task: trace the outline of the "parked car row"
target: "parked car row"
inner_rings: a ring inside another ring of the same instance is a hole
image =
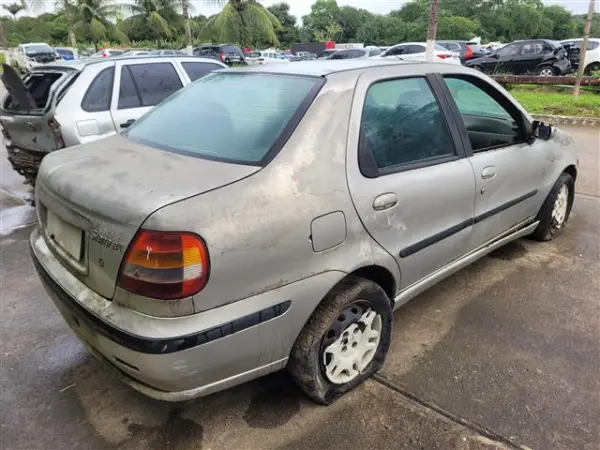
[[[23,175],[28,183],[34,184],[40,162],[45,155],[55,150],[100,139],[120,131],[164,99],[184,86],[214,70],[227,67],[224,63],[210,59],[185,56],[149,56],[145,58],[99,58],[68,64],[58,61],[54,64],[32,68],[22,79],[10,66],[3,64],[2,80],[9,93],[0,106],[0,122],[9,159],[14,170]]]
[[[484,74],[457,64],[436,64],[381,58],[326,62],[314,61],[219,70],[189,85],[196,78],[225,63],[212,59],[161,56],[101,59],[75,65],[55,64],[53,69],[35,68],[23,81],[7,66],[3,78],[11,94],[2,105],[2,125],[11,147],[37,150],[84,144],[50,153],[40,168],[35,191],[37,224],[30,237],[31,256],[44,287],[67,323],[92,353],[134,389],[159,400],[188,401],[287,368],[303,391],[316,402],[329,405],[382,368],[392,340],[393,311],[438,282],[499,247],[526,235],[544,242],[556,238],[565,229],[574,200],[577,160],[574,143],[567,134],[535,120],[505,91]]]

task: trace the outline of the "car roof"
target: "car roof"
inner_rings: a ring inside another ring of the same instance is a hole
[[[116,61],[133,61],[146,62],[150,63],[162,60],[167,60],[171,59],[184,60],[188,62],[202,62],[214,64],[220,64],[220,62],[213,59],[194,56],[182,55],[128,55],[124,56],[116,56],[108,58],[97,58],[85,60],[78,60],[68,61],[60,60],[56,62],[37,67],[36,69],[41,70],[45,68],[58,68],[62,67],[69,68],[81,71],[87,66],[97,64],[99,64]],[[221,63],[224,68],[225,65]]]
[[[347,59],[345,60],[331,60],[303,61],[292,64],[286,64],[282,65],[278,64],[254,66],[250,66],[242,68],[234,68],[222,69],[217,72],[246,73],[265,73],[289,75],[324,77],[341,72],[357,71],[358,74],[368,70],[373,70],[379,67],[392,66],[402,66],[414,68],[417,65],[423,65],[423,75],[428,71],[434,71],[450,65],[443,63],[429,63],[417,61],[409,61],[378,59]],[[454,65],[451,66],[461,72],[462,66]],[[463,71],[472,72],[470,68]]]

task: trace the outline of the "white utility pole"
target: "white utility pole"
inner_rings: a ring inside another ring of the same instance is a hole
[[[590,0],[587,18],[585,26],[584,35],[582,44],[579,55],[579,64],[575,82],[575,86],[573,91],[573,95],[576,99],[579,96],[580,90],[581,79],[584,74],[585,64],[585,60],[591,27],[595,6],[595,0]]]
[[[437,29],[438,19],[438,13],[440,2],[440,0],[429,0],[429,15],[427,36],[426,55],[426,60],[430,62],[435,61],[435,42]]]

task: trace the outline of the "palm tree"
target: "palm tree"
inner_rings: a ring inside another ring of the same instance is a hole
[[[70,44],[74,49],[76,46],[76,41],[74,29],[73,25],[74,5],[73,0],[55,0],[55,7],[58,11],[66,16],[68,27],[68,31]],[[33,11],[39,10],[44,8],[45,4],[45,0],[26,0],[26,7]],[[25,6],[25,0],[24,1]]]
[[[125,31],[136,25],[140,24],[149,30],[154,30],[156,39],[163,37],[171,37],[174,31],[173,23],[177,20],[178,16],[177,11],[183,6],[179,0],[135,0],[135,4],[122,4],[118,6],[132,15],[120,23],[118,28]],[[189,2],[187,5],[187,13],[189,17]]]
[[[26,9],[26,7],[22,1],[18,1],[20,2],[15,2],[4,5],[1,6],[12,15],[15,20],[16,20],[16,15],[21,11],[25,9]]]
[[[255,0],[226,0],[207,0],[206,3],[221,4],[225,3],[222,10],[208,20],[201,32],[221,42],[234,42],[244,46],[249,46],[258,41],[271,43],[276,46],[279,44],[275,31],[282,28],[278,19],[270,12]]]
[[[110,3],[110,0],[75,0],[76,2],[73,6],[75,23],[73,25],[73,29],[75,33],[79,33],[91,37],[93,42],[96,43],[107,38],[109,33],[115,38],[122,42],[128,42],[127,36],[110,22],[108,18],[116,15],[123,6]],[[60,0],[64,2],[71,0]]]

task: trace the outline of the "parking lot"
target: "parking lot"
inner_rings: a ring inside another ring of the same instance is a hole
[[[525,447],[540,449],[596,449],[600,441],[599,368],[600,287],[599,170],[600,132],[592,128],[571,129],[580,146],[580,171],[575,204],[569,227],[560,238],[548,244],[521,240],[500,249],[413,300],[395,314],[394,337],[386,365],[379,375],[329,407],[316,406],[304,398],[285,371],[187,404],[167,404],[144,398],[114,378],[105,368],[94,360],[69,330],[41,286],[30,259],[27,240],[32,226],[11,229],[32,219],[31,209],[17,197],[27,195],[13,175],[2,152],[2,183],[10,181],[12,193],[2,192],[3,233],[0,238],[2,363],[1,368],[1,449],[110,449],[193,449],[340,448],[475,449]]]

